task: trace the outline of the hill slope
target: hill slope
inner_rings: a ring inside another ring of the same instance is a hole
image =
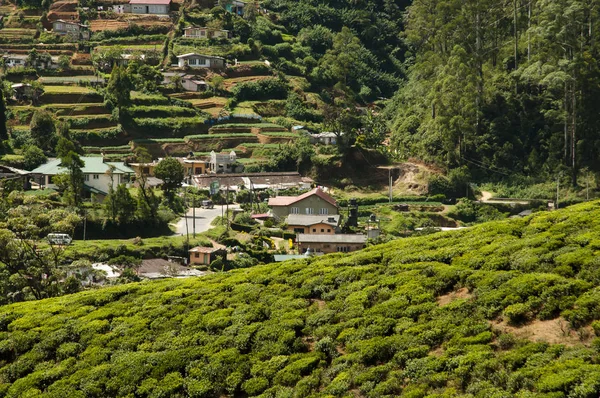
[[[592,397],[600,390],[599,340],[593,340],[592,321],[600,318],[599,260],[600,203],[595,202],[528,218],[486,224],[459,231],[396,241],[359,252],[258,267],[196,279],[150,282],[108,288],[40,302],[21,303],[0,308],[0,396],[85,397],[174,397],[253,396],[263,393],[265,397],[346,396],[475,397]],[[529,339],[521,331],[537,329]],[[552,322],[555,329],[542,330]],[[502,332],[518,333],[523,339]]]

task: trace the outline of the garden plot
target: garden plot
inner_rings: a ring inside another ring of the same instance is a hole
[[[11,40],[19,41],[28,40],[33,40],[36,34],[37,33],[35,29],[11,28],[0,29],[0,39]]]
[[[227,90],[230,90],[236,85],[243,82],[253,82],[271,78],[273,77],[269,75],[265,76],[261,75],[256,75],[258,76],[247,76],[232,78],[225,79],[223,83],[223,87]]]

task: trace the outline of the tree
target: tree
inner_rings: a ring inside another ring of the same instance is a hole
[[[31,146],[27,146],[23,152],[24,162],[24,166],[26,170],[32,170],[38,167],[46,162],[47,158],[44,153],[41,149],[34,145],[29,145]]]
[[[63,149],[60,158],[62,167],[66,169],[66,173],[64,174],[64,178],[61,183],[63,190],[63,199],[70,205],[77,207],[81,204],[84,181],[84,175],[82,169],[85,165],[77,153],[67,148],[68,144],[63,144]]]
[[[56,132],[54,119],[51,113],[42,109],[40,109],[35,111],[30,123],[30,133],[33,140],[34,144],[45,151],[53,149],[56,140],[55,133]]]
[[[163,181],[162,188],[165,193],[165,196],[168,202],[172,204],[174,200],[174,194],[176,189],[180,187],[183,180],[185,171],[183,166],[177,159],[168,157],[159,162],[155,169],[154,175]]]
[[[267,167],[269,170],[276,171],[297,171],[301,172],[306,171],[312,166],[312,159],[315,154],[313,145],[310,142],[308,137],[304,136],[300,136],[291,143],[282,145],[280,147],[272,156]]]
[[[68,268],[62,265],[64,258],[63,247],[54,245],[41,245],[40,238],[51,232],[56,232],[72,234],[76,225],[82,220],[74,213],[64,209],[56,209],[48,210],[47,205],[31,204],[27,206],[12,207],[8,212],[0,212],[0,219],[4,222],[0,232],[0,272],[6,280],[0,300],[1,303],[31,299],[40,299],[57,296],[72,288],[71,280],[68,280]]]
[[[113,69],[106,89],[108,96],[115,104],[119,109],[127,106],[131,103],[130,97],[130,93],[133,88],[133,84],[129,75],[125,69],[119,66]]]
[[[6,119],[6,105],[4,96],[3,92],[0,92],[0,151],[2,148],[2,141],[8,140],[8,133],[6,125],[7,120]],[[2,84],[1,80],[0,84]]]
[[[60,55],[58,59],[58,65],[61,70],[69,70],[71,66],[70,63],[70,57],[66,55]]]
[[[258,15],[258,6],[257,1],[253,1],[246,3],[246,4],[244,8],[244,19],[246,19],[250,24],[254,24],[256,22]]]
[[[115,191],[111,186],[108,196],[105,198],[104,203],[105,212],[109,215],[112,221],[120,225],[126,224],[134,218],[136,213],[136,202],[125,185],[120,183]]]
[[[210,86],[215,93],[219,93],[222,90],[224,82],[225,79],[222,76],[215,74],[209,78],[209,82]]]
[[[326,130],[335,134],[337,139],[337,145],[341,153],[344,153],[349,146],[353,143],[357,129],[360,125],[360,118],[354,106],[350,106],[346,107],[344,103],[340,105],[326,105],[324,108],[324,118],[323,125]]]
[[[356,142],[356,144],[368,149],[376,149],[381,146],[387,135],[388,131],[386,120],[384,116],[380,114],[375,114],[370,108],[366,115],[361,118],[362,123],[362,127],[359,131]]]

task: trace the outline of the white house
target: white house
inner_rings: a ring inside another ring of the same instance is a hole
[[[112,184],[114,189],[120,184],[129,182],[131,176],[135,175],[135,171],[122,162],[107,162],[101,157],[80,157],[84,164],[82,171],[84,175],[84,189],[89,192],[103,196],[106,196],[111,185],[111,175],[110,171],[112,168]],[[57,188],[53,182],[53,178],[57,175],[66,173],[67,171],[61,164],[61,159],[51,159],[46,163],[31,171],[34,181],[40,185],[40,188]]]
[[[206,91],[208,86],[206,82],[198,77],[193,75],[184,75],[181,79],[181,84],[183,88],[187,91],[198,92],[202,91]]]
[[[26,66],[28,55],[26,54],[6,54],[1,57],[5,60],[4,61],[7,68],[19,67],[19,66],[23,67]],[[50,56],[43,59],[38,59],[33,67],[37,69],[54,69],[58,68],[58,56]]]
[[[177,56],[178,60],[178,67],[183,68],[187,67],[192,68],[201,68],[220,69],[225,67],[225,59],[221,57],[216,56],[204,55],[193,53],[190,53]]]
[[[169,14],[171,2],[171,0],[130,0],[129,4],[131,8],[131,13],[140,14],[147,14],[164,15]]]
[[[188,27],[184,29],[184,37],[187,38],[229,38],[229,31],[227,30],[217,29],[205,27],[197,27],[191,26],[193,27]]]
[[[336,134],[332,132],[321,132],[323,133],[309,135],[310,142],[314,144],[319,143],[325,145],[335,145],[337,142],[337,138],[338,138]]]

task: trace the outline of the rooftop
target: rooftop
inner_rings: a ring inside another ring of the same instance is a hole
[[[130,0],[128,4],[140,4],[159,5],[167,5],[171,4],[171,0]]]
[[[333,206],[337,206],[337,203],[334,198],[329,195],[319,188],[317,187],[310,191],[303,194],[299,196],[291,197],[293,196],[281,196],[269,199],[268,206],[288,206],[303,200],[311,196],[316,195]]]
[[[287,224],[295,226],[309,226],[317,224],[327,224],[333,226],[338,226],[340,219],[340,215],[310,215],[294,214],[290,214],[287,218]]]
[[[82,171],[85,174],[102,174],[106,173],[110,170],[110,166],[114,166],[113,174],[135,174],[134,170],[125,165],[123,162],[104,162],[103,157],[88,157],[84,156],[80,158],[84,164]],[[50,159],[48,162],[31,171],[32,174],[55,175],[66,172],[67,170],[61,166],[61,159]]]
[[[193,53],[185,53],[187,54],[183,54],[176,57],[179,58],[184,58],[201,57],[213,59],[219,59],[224,60],[224,58],[223,57],[208,55]]]
[[[348,243],[363,244],[367,241],[367,236],[362,234],[297,234],[297,242],[300,243],[341,243],[339,244]]]
[[[193,176],[194,184],[199,188],[209,189],[212,181],[218,181],[220,186],[228,186],[233,187],[244,186],[248,188],[252,185],[256,189],[263,185],[282,188],[285,187],[296,187],[302,184],[310,184],[314,182],[311,178],[303,177],[297,172],[264,172],[262,173],[241,173],[219,174],[199,175]]]
[[[189,252],[194,252],[205,253],[209,254],[223,249],[220,248],[208,247],[197,246],[189,250]]]

